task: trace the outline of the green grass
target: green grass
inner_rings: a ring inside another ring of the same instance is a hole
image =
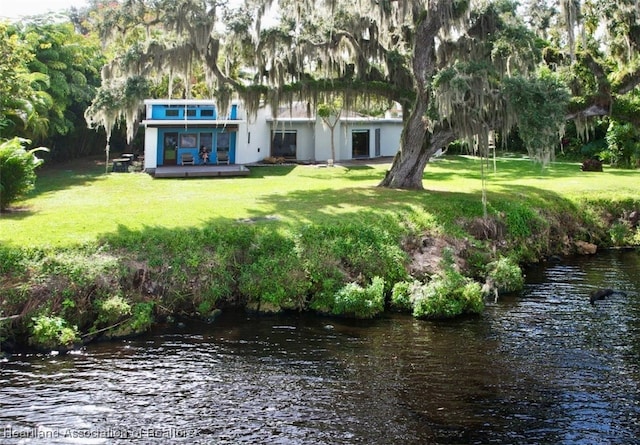
[[[151,227],[166,228],[203,228],[213,221],[234,222],[241,219],[274,216],[283,224],[321,223],[339,218],[367,217],[369,211],[394,213],[419,208],[424,221],[437,227],[455,228],[453,224],[458,217],[482,215],[480,161],[473,157],[456,156],[443,158],[429,164],[424,177],[425,191],[388,190],[376,187],[390,164],[379,164],[331,168],[311,166],[269,166],[252,168],[251,176],[233,178],[155,179],[144,173],[104,173],[104,166],[92,161],[45,168],[40,171],[35,191],[16,205],[13,211],[0,215],[0,243],[8,245],[63,247],[93,242],[121,230],[136,231]],[[546,168],[521,158],[499,158],[496,173],[491,163],[487,171],[490,205],[499,208],[507,202],[526,201],[542,206],[552,206],[562,198],[573,201],[606,199],[612,201],[637,200],[640,172],[607,168],[601,173],[580,171],[578,163],[556,163]]]
[[[104,165],[90,160],[41,169],[35,192],[0,217],[0,314],[23,314],[3,336],[16,344],[37,337],[29,321],[38,317],[60,331],[59,326],[76,326],[85,337],[98,328],[103,337],[129,335],[147,328],[159,317],[185,313],[207,319],[223,307],[244,307],[254,310],[311,310],[326,314],[371,317],[384,308],[384,300],[397,283],[419,280],[428,287],[447,251],[461,262],[465,292],[446,295],[438,309],[423,307],[414,316],[452,316],[454,312],[479,311],[481,304],[465,309],[464,302],[481,300],[479,283],[485,279],[488,265],[504,256],[518,264],[538,260],[551,254],[574,253],[574,241],[589,241],[600,247],[616,245],[640,245],[640,231],[626,217],[639,208],[638,171],[606,169],[603,173],[581,172],[577,163],[557,163],[545,168],[518,157],[497,159],[497,171],[487,165],[489,218],[482,219],[480,159],[452,155],[431,163],[426,171],[423,191],[390,190],[376,187],[390,165],[377,163],[347,167],[285,166],[253,167],[249,177],[202,179],[155,179],[143,173],[104,174]],[[103,333],[99,302],[120,299],[132,308],[129,321]]]

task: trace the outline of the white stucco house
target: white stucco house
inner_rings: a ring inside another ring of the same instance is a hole
[[[200,154],[201,148],[208,151],[208,165],[242,165],[258,163],[269,157],[280,158],[300,162],[327,162],[331,157],[331,132],[318,116],[309,117],[305,107],[298,105],[280,108],[275,115],[269,107],[261,108],[255,116],[249,116],[240,102],[233,103],[226,116],[220,116],[214,100],[167,100],[151,99],[145,101],[145,114],[141,124],[144,128],[144,170],[150,173],[163,166],[181,166],[202,165],[204,161]],[[402,128],[402,118],[389,114],[383,118],[364,117],[350,114],[340,118],[334,130],[335,162],[361,158],[371,158],[395,155],[399,147]]]

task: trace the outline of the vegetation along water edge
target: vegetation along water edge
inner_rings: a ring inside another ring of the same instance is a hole
[[[98,161],[77,162],[43,169],[35,189],[0,217],[0,336],[3,351],[26,349],[65,350],[92,341],[124,337],[148,330],[155,323],[187,316],[212,321],[220,311],[239,308],[266,313],[285,311],[310,311],[329,316],[371,318],[392,310],[408,312],[421,319],[441,319],[482,312],[486,300],[523,287],[521,265],[559,255],[596,253],[597,249],[640,245],[640,199],[637,193],[638,171],[607,168],[602,172],[583,172],[578,163],[556,162],[544,168],[521,156],[497,158],[496,170],[488,169],[483,180],[480,164],[485,161],[469,156],[446,156],[430,164],[423,191],[399,190],[376,187],[390,164],[365,162],[334,166],[304,165],[253,167],[250,177],[226,179],[154,179],[144,173],[106,174]]]
[[[447,318],[482,312],[485,302],[522,286],[522,265],[557,255],[595,252],[603,248],[638,245],[640,140],[640,39],[636,34],[640,11],[628,1],[485,1],[416,0],[399,2],[119,1],[96,0],[64,12],[0,20],[0,283],[0,349],[66,349],[90,341],[132,335],[167,319],[183,316],[210,319],[231,307],[261,312],[311,311],[332,316],[370,318],[389,310],[407,311],[419,318]],[[147,174],[128,172],[131,162],[145,161],[137,169],[190,172],[202,148],[208,160],[252,171],[244,178],[154,180]],[[320,165],[252,166],[271,159]],[[36,155],[45,161],[34,190]],[[393,155],[386,163],[352,162]]]

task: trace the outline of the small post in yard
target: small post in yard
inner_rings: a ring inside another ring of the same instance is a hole
[[[106,158],[105,173],[108,173],[109,169],[110,148],[110,133],[107,137],[107,141],[105,149],[106,154]]]

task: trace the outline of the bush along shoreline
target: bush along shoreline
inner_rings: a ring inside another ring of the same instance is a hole
[[[371,211],[324,225],[287,225],[275,219],[214,223],[200,229],[147,228],[137,231],[122,228],[92,244],[63,249],[0,247],[0,352],[68,350],[93,341],[121,338],[143,333],[157,323],[183,316],[211,320],[224,310],[241,308],[261,313],[289,311],[309,311],[328,316],[373,318],[389,310],[407,312],[420,319],[442,319],[483,312],[485,300],[496,301],[501,293],[519,291],[524,283],[520,266],[556,255],[593,254],[600,248],[640,245],[639,217],[640,201],[619,202],[593,201],[576,206],[565,202],[545,209],[510,203],[506,209],[492,211],[488,217],[465,218],[462,214],[450,227],[435,226],[423,210],[414,208],[393,213]]]

